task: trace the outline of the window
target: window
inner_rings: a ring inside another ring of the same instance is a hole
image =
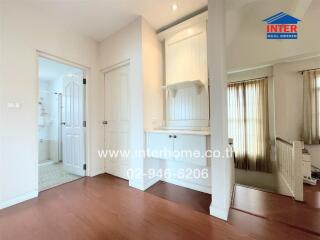
[[[303,127],[302,138],[305,144],[319,144],[320,142],[320,101],[320,70],[311,70],[303,72]]]
[[[261,78],[248,81],[232,83],[228,84],[228,128],[229,138],[233,139],[236,160],[235,164],[237,168],[251,170],[270,172],[269,146],[269,135],[268,112],[268,91],[267,78]]]

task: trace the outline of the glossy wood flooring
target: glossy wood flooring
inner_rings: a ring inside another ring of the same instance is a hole
[[[146,192],[152,194],[161,198],[175,202],[200,212],[204,213],[209,214],[209,209],[211,202],[211,195],[181,187],[161,181],[149,188]]]
[[[288,197],[240,185],[236,185],[235,190],[233,203],[229,221],[231,223],[235,223],[236,227],[240,226],[241,218],[247,219],[250,223],[250,220],[255,219],[254,222],[266,223],[260,219],[268,220],[266,221],[272,225],[280,224],[279,226],[285,225],[291,228],[300,230],[306,233],[310,233],[315,236],[320,236],[317,231],[320,227],[319,223],[320,219],[318,210],[312,211],[313,208],[319,208],[320,200],[320,186],[310,186],[306,185],[304,194],[306,201],[302,203],[297,202]],[[180,204],[193,209],[197,211],[209,214],[209,208],[211,201],[211,195],[204,193],[195,191],[170,184],[163,182],[161,182],[156,184],[146,191],[160,197]],[[277,213],[272,217],[272,213]],[[241,227],[251,227],[245,225]]]
[[[291,197],[287,197],[272,193],[260,191],[255,189],[237,185],[235,189],[233,204],[233,208],[262,217],[270,221],[282,223],[307,232],[320,236],[320,185],[312,186],[304,185],[304,194],[305,202],[300,202],[294,201]]]
[[[99,239],[160,239],[207,239],[300,239],[320,239],[313,235],[280,223],[276,223],[235,210],[231,209],[229,222],[225,222],[193,209],[190,205],[175,202],[167,200],[148,192],[143,192],[129,187],[126,181],[107,175],[103,175],[92,178],[85,178],[42,192],[38,198],[0,211],[0,240],[15,239],[19,240],[56,239],[88,239],[92,240]]]

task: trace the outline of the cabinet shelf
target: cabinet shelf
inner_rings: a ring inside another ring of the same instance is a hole
[[[198,91],[199,94],[205,86],[200,80],[193,80],[191,81],[184,81],[176,83],[170,84],[167,85],[162,87],[162,88],[167,90],[175,97],[178,90],[183,88],[192,87],[196,87]]]

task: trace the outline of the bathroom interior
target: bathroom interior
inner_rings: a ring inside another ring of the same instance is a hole
[[[38,128],[39,150],[38,160],[39,172],[39,192],[77,179],[81,177],[71,173],[66,170],[64,166],[63,151],[63,99],[64,97],[63,88],[64,79],[76,75],[82,76],[82,70],[48,59],[39,56],[38,64],[39,66],[39,88],[38,111]]]

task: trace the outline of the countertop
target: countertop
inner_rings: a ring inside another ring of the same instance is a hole
[[[163,129],[160,129],[156,130],[147,130],[144,132],[149,133],[160,133],[173,134],[177,134],[194,135],[201,135],[206,136],[210,135],[210,133],[209,131],[193,130],[177,130]]]

